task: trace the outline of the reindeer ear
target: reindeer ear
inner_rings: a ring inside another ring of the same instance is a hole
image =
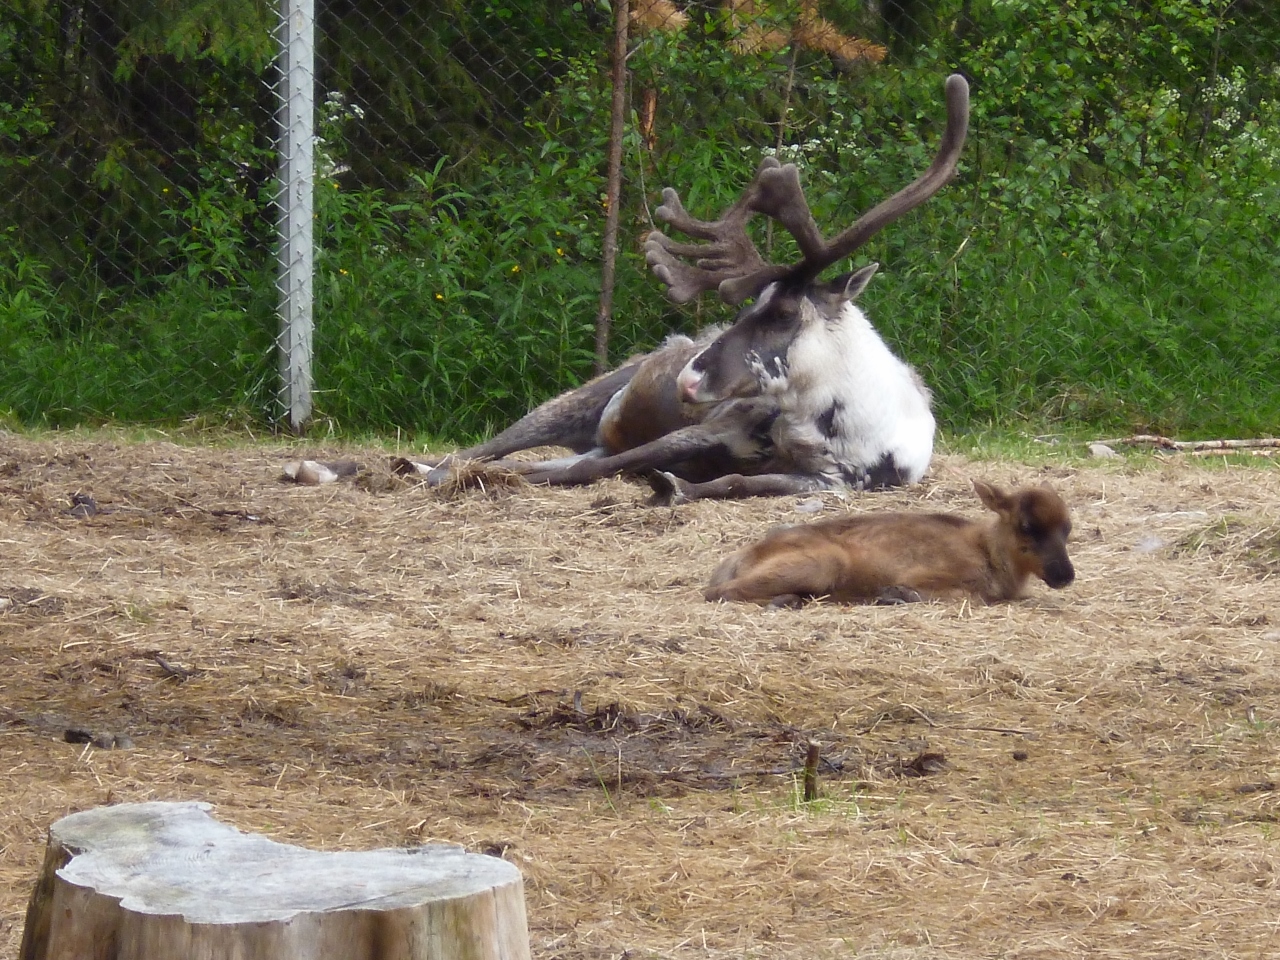
[[[1012,502],[1005,492],[983,481],[974,479],[972,483],[975,491],[985,506],[998,513],[1005,514],[1012,509]]]
[[[832,285],[835,290],[839,290],[846,300],[853,301],[863,292],[878,269],[879,263],[872,264],[836,278]]]

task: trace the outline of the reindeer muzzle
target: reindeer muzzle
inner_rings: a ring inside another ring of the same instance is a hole
[[[1065,557],[1045,563],[1043,580],[1050,588],[1059,589],[1066,587],[1074,581],[1075,577],[1074,567],[1069,559]]]

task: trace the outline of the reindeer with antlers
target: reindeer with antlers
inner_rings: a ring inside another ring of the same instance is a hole
[[[805,200],[796,167],[767,157],[742,195],[717,221],[701,221],[688,214],[674,189],[665,188],[657,217],[696,242],[680,243],[655,230],[646,240],[646,259],[674,302],[683,303],[713,288],[724,302],[736,306],[754,297],[728,328],[709,331],[696,339],[673,335],[661,347],[547,402],[487,442],[465,449],[434,465],[398,460],[397,470],[424,474],[432,484],[445,481],[456,462],[478,460],[522,474],[529,482],[562,485],[583,484],[618,474],[647,474],[660,502],[800,493],[843,486],[874,488],[917,482],[930,463],[935,426],[929,393],[915,372],[890,350],[854,302],[877,270],[875,263],[823,283],[820,272],[853,254],[883,228],[931,198],[952,178],[967,131],[968,85],[960,75],[946,81],[947,122],[938,155],[924,174],[829,241],[822,237]],[[778,222],[795,238],[803,259],[791,265],[765,263],[747,233],[747,222],[758,212]],[[518,451],[546,445],[568,446],[576,456],[536,462],[500,459]]]

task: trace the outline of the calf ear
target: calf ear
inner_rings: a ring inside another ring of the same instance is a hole
[[[993,486],[983,481],[976,479],[972,481],[974,489],[982,502],[990,509],[1000,514],[1006,514],[1010,512],[1013,505],[1011,500],[1007,494],[999,488]]]

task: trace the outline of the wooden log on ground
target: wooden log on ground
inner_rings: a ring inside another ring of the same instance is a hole
[[[513,864],[446,846],[352,852],[318,852],[243,833],[208,816],[209,804],[155,802],[103,807],[65,817],[51,826],[43,869],[30,900],[19,960],[414,960],[528,960],[530,955],[521,875]]]

